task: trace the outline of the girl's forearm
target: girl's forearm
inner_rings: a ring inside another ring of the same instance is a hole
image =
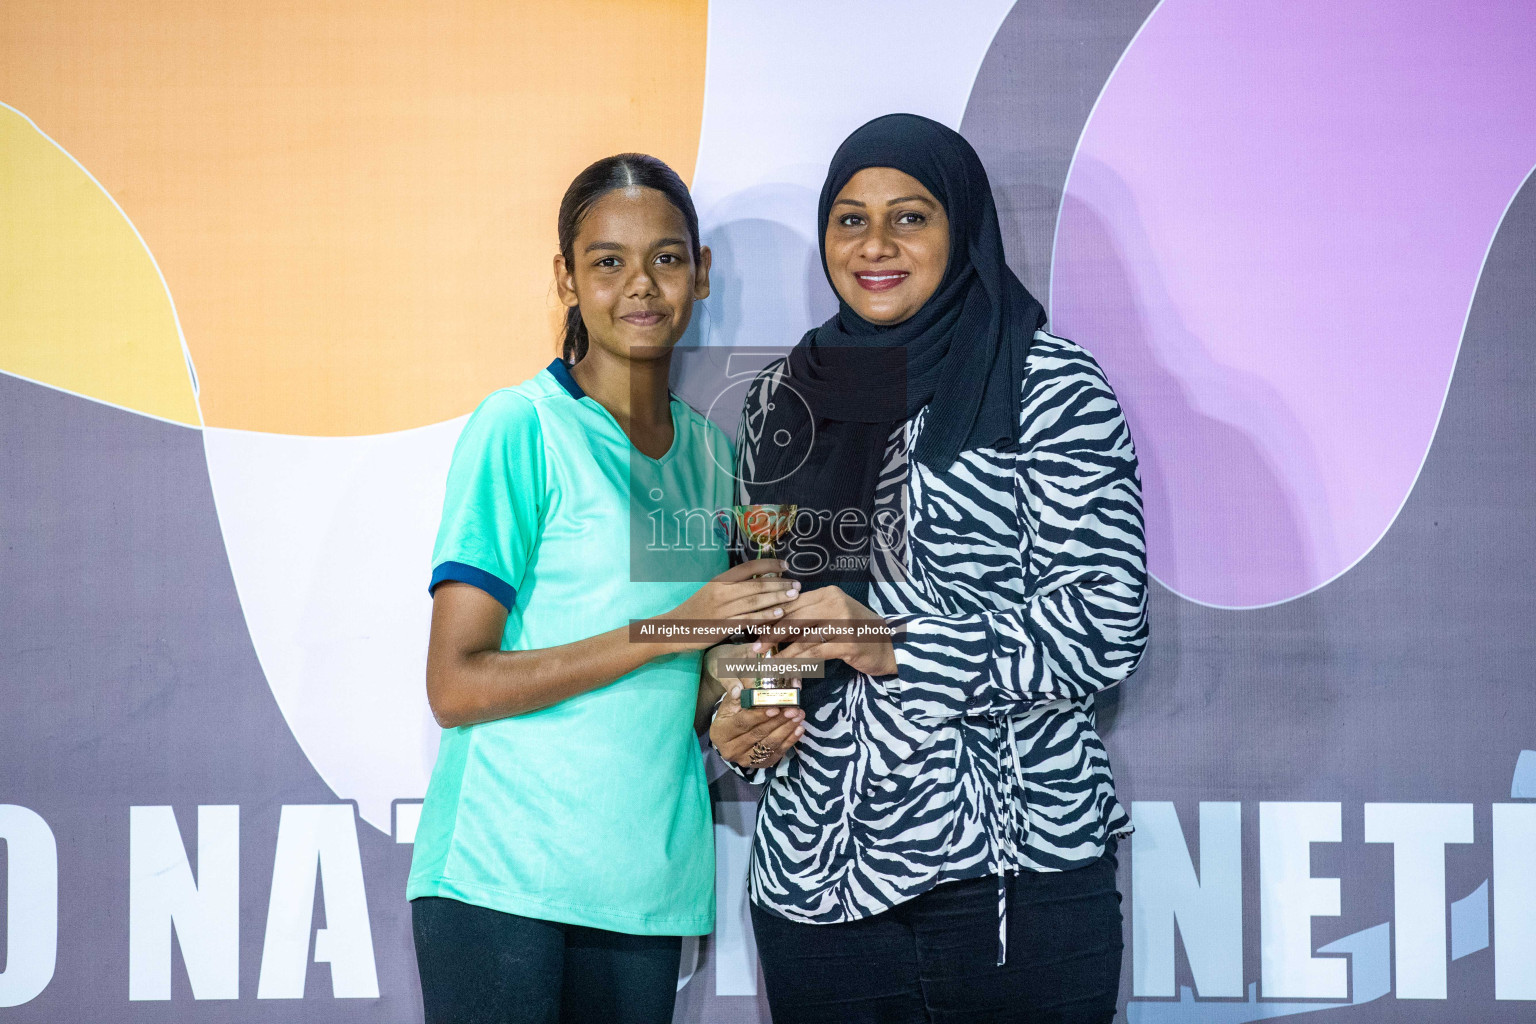
[[[540,710],[579,694],[605,686],[655,658],[684,649],[673,644],[631,643],[627,625],[571,644],[529,651],[491,650],[444,654],[441,658],[428,660],[428,697],[436,720],[445,728],[477,724]]]

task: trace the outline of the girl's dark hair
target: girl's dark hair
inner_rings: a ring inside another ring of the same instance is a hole
[[[684,217],[689,233],[692,256],[696,267],[700,261],[700,245],[697,215],[686,184],[666,163],[652,156],[636,153],[625,153],[608,157],[593,163],[575,177],[562,199],[558,217],[558,242],[568,269],[575,266],[574,242],[582,220],[595,202],[611,191],[631,187],[651,188],[661,192]],[[561,355],[567,365],[573,365],[583,359],[588,347],[588,334],[578,306],[567,310]]]

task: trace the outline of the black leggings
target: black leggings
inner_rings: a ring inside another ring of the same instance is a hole
[[[751,913],[774,1024],[954,1024],[989,1021],[1040,1024],[1108,1024],[1115,1015],[1123,945],[1120,897],[1115,886],[1116,858],[1112,846],[1098,862],[1065,873],[1022,872],[1008,876],[1008,945],[1006,965],[998,967],[997,876],[945,883],[883,913],[848,923],[817,925],[792,922],[752,906]]]
[[[411,900],[413,932],[427,1024],[671,1024],[682,944],[678,936],[637,936],[528,918],[438,897],[423,897]]]

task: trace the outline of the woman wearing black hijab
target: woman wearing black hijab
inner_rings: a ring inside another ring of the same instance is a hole
[[[925,118],[898,113],[874,120],[853,133],[834,156],[818,207],[824,271],[840,298],[840,312],[758,376],[749,392],[739,456],[742,500],[800,504],[788,564],[805,583],[785,622],[882,621],[902,631],[893,641],[794,640],[779,655],[829,659],[826,679],[804,682],[805,735],[788,751],[763,746],[772,710],[740,709],[738,688],[721,701],[710,738],[744,776],[768,784],[758,817],[749,883],[756,940],[775,1022],[1110,1021],[1115,1011],[1122,945],[1114,846],[1131,829],[1094,724],[1093,694],[1124,680],[1137,665],[1147,637],[1141,501],[1134,449],[1115,397],[1091,355],[1044,330],[1045,313],[1006,265],[990,184],[976,154],[958,133]]]

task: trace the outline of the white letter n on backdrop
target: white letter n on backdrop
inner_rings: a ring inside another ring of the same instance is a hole
[[[173,809],[169,806],[134,806],[130,808],[129,919],[129,1000],[167,1000],[171,998],[171,944],[173,929],[178,938],[191,990],[195,999],[238,999],[239,921],[239,805],[212,805],[198,807],[197,878],[195,882]]]
[[[1241,804],[1236,802],[1201,802],[1199,841],[1200,872],[1197,878],[1173,803],[1136,801],[1131,810],[1137,831],[1132,853],[1133,992],[1137,996],[1175,996],[1174,947],[1175,923],[1182,938],[1198,994],[1205,997],[1243,996],[1243,960],[1241,856]]]
[[[315,962],[330,962],[333,992],[335,998],[379,998],[379,991],[353,806],[349,804],[325,805],[286,805],[282,806],[266,930],[257,995],[262,999],[303,998],[307,971],[317,872],[322,886],[326,927],[314,933]]]
[[[1260,802],[1261,969],[1264,998],[1317,998],[1344,999],[1348,997],[1348,961],[1342,957],[1313,957],[1311,919],[1318,916],[1338,916],[1341,911],[1340,881],[1336,878],[1312,878],[1310,871],[1310,848],[1313,843],[1338,843],[1342,837],[1342,804],[1335,802]]]
[[[46,821],[32,809],[12,804],[0,804],[0,842],[5,843],[7,858],[4,899],[0,906],[6,921],[5,969],[0,972],[0,1008],[22,1005],[39,996],[53,978],[56,964],[58,909],[58,870],[56,841]]]

